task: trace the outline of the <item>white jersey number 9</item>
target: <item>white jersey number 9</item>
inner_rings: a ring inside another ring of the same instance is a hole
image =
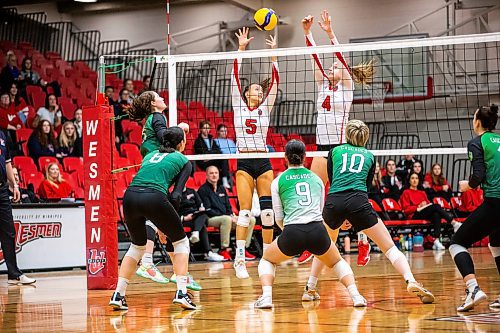
[[[297,202],[301,205],[304,206],[308,206],[312,203],[311,192],[309,183],[305,182],[298,182],[295,187],[297,195],[301,196],[302,198]]]
[[[356,173],[360,173],[363,167],[365,159],[363,155],[359,154],[352,154],[351,157],[350,161],[349,172]],[[343,155],[342,153],[342,168],[340,172],[340,173],[344,173],[347,169],[348,159],[348,153],[344,153]],[[357,158],[359,158],[359,163],[356,169],[355,166]]]

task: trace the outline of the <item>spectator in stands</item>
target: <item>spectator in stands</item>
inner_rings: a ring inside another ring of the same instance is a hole
[[[27,146],[28,146],[29,155],[34,159],[35,163],[38,163],[38,159],[43,156],[56,156],[58,146],[57,141],[55,137],[54,131],[52,126],[48,120],[43,120],[39,122],[38,127],[33,131],[33,132],[29,138]]]
[[[2,70],[0,74],[0,88],[3,90],[8,90],[11,84],[16,81],[20,78],[20,71],[18,67],[17,61],[17,57],[13,51],[8,51],[6,57],[6,66]]]
[[[215,140],[216,144],[218,145],[220,149],[223,154],[236,154],[237,148],[235,143],[232,139],[228,139],[227,137],[228,131],[227,126],[224,124],[219,124],[217,128],[217,137]]]
[[[200,122],[200,132],[197,138],[194,143],[194,148],[195,154],[221,154],[221,149],[215,141],[210,133],[211,125],[209,121],[205,120]],[[229,179],[230,178],[229,171],[228,160],[196,160],[196,165],[204,171],[209,166],[214,166],[218,167],[221,173],[222,177],[222,183],[225,188],[230,188]]]
[[[438,204],[434,204],[430,202],[425,192],[425,191],[419,189],[419,176],[415,172],[411,172],[407,187],[403,192],[400,199],[400,204],[407,218],[414,220],[430,220],[433,226],[433,237],[435,238],[433,248],[435,250],[445,250],[445,247],[441,243],[439,238],[441,234],[441,219],[445,219],[447,222],[452,224],[455,232],[461,224],[454,220],[452,216],[443,210]]]
[[[374,200],[381,209],[383,209],[382,201],[383,185],[381,172],[379,163],[377,160],[376,164],[374,176],[370,187],[368,191],[368,198]],[[389,218],[385,212],[382,212],[381,217],[384,220],[388,220]]]
[[[23,125],[26,125],[26,122],[31,111],[33,118],[34,116],[34,110],[32,107],[28,106],[24,98],[20,96],[18,87],[18,83],[12,83],[9,91],[10,103],[12,107],[14,107],[17,114],[23,123]]]
[[[25,90],[25,87],[31,85],[40,86],[46,93],[49,86],[53,88],[53,93],[60,98],[61,94],[60,87],[57,81],[50,82],[50,83],[46,81],[41,78],[38,72],[32,70],[32,57],[25,57],[22,62],[21,71],[20,75],[19,82],[23,84],[23,90]]]
[[[83,118],[83,112],[81,108],[77,108],[74,113],[74,117],[72,120],[72,121],[75,126],[76,131],[79,138],[82,138]]]
[[[73,190],[70,184],[63,179],[60,173],[59,167],[57,163],[49,163],[46,169],[45,175],[45,179],[40,185],[38,190],[38,194],[41,199],[57,199],[68,198],[73,196]]]
[[[15,131],[21,128],[23,124],[16,111],[14,106],[11,102],[10,96],[8,92],[5,92],[0,94],[0,129],[4,130],[4,131],[8,130],[11,135],[13,140],[15,140]]]
[[[27,189],[19,188],[19,189],[21,196],[20,203],[38,203],[40,202],[38,198],[34,192],[32,184],[29,184]],[[12,170],[17,184],[20,184],[20,180],[19,173],[17,169],[18,168],[13,167]],[[11,184],[9,184],[9,197],[10,197],[12,201],[13,195],[14,190]]]
[[[425,188],[428,195],[431,200],[436,197],[441,197],[449,201],[452,195],[452,190],[448,183],[443,174],[441,165],[438,162],[432,165],[431,172],[427,173],[424,179],[423,187]]]
[[[117,102],[114,98],[114,88],[111,86],[106,86],[105,89],[105,95],[108,99],[109,104],[110,106],[114,106]]]
[[[125,79],[123,82],[123,89],[126,89],[129,93],[128,100],[128,104],[131,104],[133,101],[137,96],[134,92],[134,85],[133,80],[129,79]]]
[[[461,194],[460,199],[461,203],[456,212],[459,217],[463,218],[467,217],[483,203],[484,199],[483,194],[483,190],[479,187],[469,189]]]
[[[418,161],[423,165],[421,161],[415,158],[413,154],[409,154],[404,156],[404,158],[399,161],[396,167],[396,173],[399,177],[405,183],[413,167],[413,162]],[[405,149],[412,149],[411,145]]]
[[[150,85],[151,87],[151,76],[149,75],[145,75],[142,80],[143,86],[140,92],[139,91],[139,95],[143,93],[142,92],[151,90]]]
[[[422,164],[423,163],[418,160],[414,160],[416,161],[413,163],[411,171],[419,176],[419,185],[420,189],[424,189],[423,184],[424,186],[424,173]],[[406,185],[408,181],[408,178],[405,182]]]
[[[62,112],[60,109],[56,95],[52,94],[47,94],[45,101],[45,106],[40,108],[37,112],[37,116],[35,118],[33,122],[33,127],[38,127],[39,122],[42,120],[47,120],[54,128],[58,128],[62,122]]]
[[[114,113],[115,117],[119,117],[127,115],[126,109],[130,108],[131,102],[129,104],[129,100],[130,92],[124,88],[120,90],[118,103],[114,105]],[[122,118],[115,120],[115,140],[116,144],[124,142],[124,135],[122,125]]]
[[[201,241],[201,247],[207,261],[216,261],[218,262],[227,260],[222,256],[213,252],[209,242],[207,228],[206,228],[208,221],[208,216],[204,213],[205,209],[201,200],[197,192],[193,189],[185,187],[183,192],[181,201],[178,212],[185,226],[191,228],[191,235],[189,239],[192,245]]]
[[[70,156],[77,157],[83,157],[83,148],[81,139],[78,135],[76,131],[74,123],[70,121],[68,121],[63,124],[61,133],[58,138],[58,142],[59,144],[56,156],[62,158]]]
[[[390,159],[385,162],[386,175],[382,177],[383,195],[384,198],[391,198],[398,201],[400,196],[403,185],[400,177],[396,173],[396,162],[392,159]]]
[[[213,166],[209,166],[206,170],[207,178],[206,183],[198,189],[198,193],[202,200],[208,217],[208,225],[219,228],[221,241],[221,246],[219,254],[223,256],[226,259],[231,260],[231,256],[228,249],[230,244],[230,234],[233,227],[235,227],[237,220],[237,216],[233,213],[226,190],[223,186],[219,185],[219,171],[217,167]],[[247,247],[250,245],[253,233],[253,228],[256,222],[255,218],[252,218],[249,227],[246,241]],[[245,255],[248,261],[254,259],[256,257],[246,251]]]

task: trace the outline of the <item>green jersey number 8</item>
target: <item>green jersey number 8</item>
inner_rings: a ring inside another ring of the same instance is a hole
[[[365,159],[363,155],[361,154],[352,154],[350,159],[349,172],[356,173],[360,173],[362,170],[364,163]],[[348,160],[349,156],[348,153],[344,153],[343,155],[342,153],[342,168],[340,172],[340,173],[344,173],[347,169]],[[356,169],[355,165],[358,158],[359,158],[359,163]]]
[[[152,163],[158,163],[162,161],[168,154],[169,153],[156,153],[150,158],[149,162]]]
[[[298,182],[295,187],[297,195],[298,195],[302,198],[297,202],[302,206],[308,206],[312,203],[311,192],[309,183],[305,182]]]

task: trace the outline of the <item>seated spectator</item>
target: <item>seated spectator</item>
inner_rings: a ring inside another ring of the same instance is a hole
[[[194,143],[194,148],[195,154],[221,154],[221,150],[213,138],[212,134],[209,134],[211,127],[210,121],[205,120],[200,123],[200,132],[197,138]],[[222,183],[226,188],[230,188],[229,179],[230,178],[228,160],[197,160],[196,164],[201,170],[206,170],[208,166],[216,166],[220,170],[222,178]]]
[[[25,87],[30,85],[39,86],[47,93],[47,87],[52,87],[53,91],[56,96],[60,97],[61,95],[60,87],[57,81],[50,82],[50,83],[46,81],[41,78],[38,72],[32,70],[32,58],[28,57],[25,57],[22,63],[19,81],[22,85],[22,89],[25,90]]]
[[[442,172],[441,166],[438,162],[432,165],[431,172],[427,173],[424,179],[423,185],[428,195],[430,200],[436,197],[441,197],[449,201],[452,195],[452,190],[444,176]]]
[[[418,160],[416,160],[413,164],[411,169],[412,173],[416,173],[419,177],[419,185],[420,189],[424,189],[424,174],[425,174],[423,170],[422,162]],[[408,178],[405,182],[406,185],[408,181]]]
[[[235,143],[232,139],[228,139],[227,136],[228,132],[227,130],[227,126],[224,124],[219,124],[217,128],[217,138],[214,140],[219,147],[222,153],[225,154],[236,154],[237,150],[236,144]]]
[[[31,111],[33,118],[34,116],[34,109],[30,106],[28,106],[24,98],[20,96],[17,83],[12,83],[9,92],[10,101],[10,105],[15,109],[15,111],[23,123],[23,125],[26,125],[26,122]]]
[[[182,198],[178,212],[184,225],[191,228],[191,236],[189,239],[192,245],[201,241],[201,246],[206,260],[219,262],[227,260],[222,256],[213,252],[209,242],[208,233],[206,228],[208,221],[208,216],[204,213],[205,209],[201,200],[197,192],[190,188],[185,188],[182,194]]]
[[[391,198],[398,201],[401,194],[402,187],[403,187],[401,179],[396,173],[396,165],[394,159],[390,159],[385,162],[386,175],[382,177],[382,181],[383,195],[384,198]]]
[[[38,194],[41,199],[57,199],[68,198],[73,196],[73,190],[70,184],[63,179],[60,173],[58,164],[54,163],[49,163],[46,169],[45,179],[40,185],[38,190]]]
[[[73,122],[68,121],[63,124],[61,133],[58,138],[58,143],[59,143],[56,155],[58,158],[62,158],[70,156],[77,157],[83,157],[83,151],[82,140],[78,136]]]
[[[145,75],[142,80],[143,86],[140,92],[139,91],[139,95],[146,91],[148,91],[152,88],[150,88],[151,84],[151,76],[149,75]]]
[[[483,194],[483,190],[479,186],[476,188],[472,188],[462,193],[460,197],[461,204],[456,212],[459,217],[463,218],[467,217],[482,204],[484,199]]]
[[[138,97],[137,96],[134,92],[134,84],[132,79],[125,78],[123,82],[123,89],[126,89],[129,93],[128,100],[128,104],[132,104],[133,100]]]
[[[400,199],[400,204],[407,218],[414,220],[430,220],[433,226],[433,237],[435,238],[433,248],[435,250],[445,250],[445,247],[441,243],[439,239],[441,232],[441,219],[445,219],[447,222],[452,224],[455,231],[459,229],[460,223],[455,221],[452,216],[443,210],[439,205],[431,203],[426,195],[425,191],[419,189],[419,175],[413,172],[410,175],[407,187],[403,192]]]
[[[237,219],[232,210],[226,190],[223,186],[218,185],[219,179],[219,171],[217,167],[213,166],[209,166],[206,170],[207,177],[207,181],[198,189],[198,193],[202,200],[208,217],[208,225],[219,228],[221,241],[221,247],[219,253],[221,255],[227,260],[231,260],[231,256],[229,252],[230,235],[232,228],[236,226]],[[246,241],[247,247],[250,245],[253,233],[253,228],[256,222],[255,218],[252,218],[249,227]],[[255,257],[246,251],[245,255],[248,260],[255,259]]]
[[[0,90],[8,90],[13,82],[16,82],[20,77],[20,71],[18,67],[17,61],[17,57],[13,51],[8,51],[6,55],[6,65],[0,73]]]
[[[58,128],[62,122],[62,112],[60,109],[56,95],[52,94],[47,94],[45,101],[45,107],[38,108],[37,115],[33,122],[33,127],[38,127],[39,122],[42,120],[47,120],[54,128]]]
[[[0,94],[0,129],[6,131],[6,130],[10,131],[14,131],[11,135],[14,135],[13,140],[15,140],[15,131],[21,128],[22,128],[23,124],[22,120],[19,117],[15,109],[15,107],[11,102],[10,96],[8,92],[5,92]]]
[[[110,106],[114,106],[117,102],[114,98],[114,88],[111,86],[106,86],[105,89],[105,96],[108,98],[108,102]]]
[[[83,118],[83,112],[81,108],[77,108],[74,113],[74,117],[72,120],[72,121],[75,126],[76,131],[79,138],[82,138]]]
[[[33,131],[33,132],[29,138],[27,146],[28,146],[29,155],[34,159],[35,163],[38,163],[38,159],[43,156],[55,156],[58,148],[57,140],[56,140],[53,128],[48,120],[43,120],[39,122],[38,127]]]
[[[121,89],[119,95],[119,99],[117,103],[113,106],[114,112],[115,117],[121,117],[127,115],[126,110],[130,107],[131,103],[129,103],[129,98],[130,94],[127,89]],[[122,120],[123,119],[119,118],[115,120],[115,143],[124,143],[125,139],[122,126]]]
[[[378,161],[377,160],[376,164],[374,176],[370,187],[368,190],[368,197],[376,202],[381,209],[383,209],[382,200],[383,186],[382,177],[380,169],[380,165]],[[384,212],[381,213],[383,214],[379,214],[383,220],[389,220],[389,216]]]
[[[404,156],[404,158],[399,161],[396,167],[396,173],[403,182],[404,186],[409,175],[412,172],[413,168],[413,163],[417,161],[419,161],[421,166],[423,165],[421,161],[415,158],[413,154],[409,154]],[[407,149],[412,149],[412,147],[407,147]]]
[[[38,198],[34,192],[32,183],[27,186],[32,188],[25,189],[23,188],[19,188],[20,194],[21,194],[21,198],[19,202],[17,203],[38,203],[40,202]],[[18,183],[19,185],[20,181],[19,173],[16,167],[12,168],[17,185]],[[12,187],[9,182],[9,197],[12,201],[13,195],[13,187]]]

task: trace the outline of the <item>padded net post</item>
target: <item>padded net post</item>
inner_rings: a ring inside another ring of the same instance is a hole
[[[111,172],[112,168],[114,145],[114,123],[112,119],[114,115],[112,107],[105,105],[89,107],[83,107],[84,174],[85,204],[87,284],[87,289],[115,289],[118,276],[118,250],[117,227],[117,205],[114,188],[114,176]]]

